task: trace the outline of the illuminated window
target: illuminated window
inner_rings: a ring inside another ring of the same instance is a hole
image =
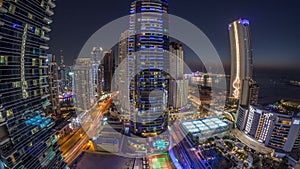
[[[35,35],[38,35],[39,37],[40,33],[40,29],[36,27],[35,30]]]
[[[48,148],[51,144],[51,140],[50,139],[46,141],[46,144]]]
[[[33,135],[38,132],[38,127],[35,128],[31,130],[32,135]]]
[[[14,14],[16,9],[16,6],[12,4],[10,4],[9,8],[9,12],[12,14]]]
[[[8,65],[8,56],[0,56],[0,65]]]
[[[43,7],[44,7],[45,3],[45,1],[43,0],[41,0],[41,2],[40,6]]]
[[[37,96],[37,92],[38,94],[37,90],[34,90],[34,96]]]
[[[39,64],[41,67],[43,63],[42,59],[39,59]]]
[[[22,87],[21,86],[21,82],[13,82],[12,84],[14,88]]]
[[[6,111],[6,116],[9,118],[14,116],[14,114],[12,110],[11,109]]]
[[[33,19],[33,15],[30,13],[28,13],[28,17],[29,19]]]
[[[0,0],[0,6],[1,8],[3,4],[3,0]]]
[[[33,80],[33,85],[36,86],[37,86],[37,80]]]
[[[45,36],[45,32],[42,30],[41,32],[41,36]]]
[[[0,114],[0,122],[4,120],[2,113],[1,111]]]
[[[32,60],[32,66],[36,66],[36,59],[34,57]]]

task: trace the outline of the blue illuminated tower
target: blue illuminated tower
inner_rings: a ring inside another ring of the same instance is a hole
[[[131,123],[131,132],[137,135],[145,137],[150,136],[154,136],[161,133],[167,129],[169,98],[169,77],[168,73],[170,68],[170,64],[168,54],[169,47],[168,26],[168,19],[167,15],[168,11],[168,4],[167,0],[136,0],[131,5],[131,11],[128,44],[128,52],[129,78],[129,87]]]
[[[19,0],[10,1],[8,0],[0,0],[0,160],[1,158],[0,167],[4,165],[8,168],[25,169],[23,168],[32,169],[36,168],[43,169],[61,169],[65,167],[61,153],[58,149],[57,137],[54,136],[56,132],[53,128],[55,124],[51,119],[48,110],[50,104],[49,99],[50,94],[48,80],[48,62],[47,51],[49,48],[46,42],[50,40],[48,35],[51,30],[50,25],[52,22],[51,16],[54,14],[53,9],[55,6],[54,0],[41,0],[37,1]]]

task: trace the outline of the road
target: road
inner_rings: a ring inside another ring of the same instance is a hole
[[[69,139],[67,140],[59,140],[60,145],[61,143],[60,149],[62,152],[62,156],[64,157],[64,161],[69,165],[73,161],[85,150],[89,148],[91,148],[91,144],[89,141],[90,138],[95,135],[100,126],[103,115],[106,113],[110,106],[112,101],[111,97],[104,103],[100,105],[96,105],[89,111],[84,119],[82,119],[81,126],[80,130],[79,128],[75,133],[70,133],[70,136],[65,136]]]
[[[196,154],[196,152],[192,150],[194,148],[184,136],[182,136],[181,132],[178,126],[174,127],[175,131],[170,132],[175,134],[172,134],[174,141],[177,145],[174,149],[176,151],[181,155],[179,159],[182,162],[183,166],[182,166],[183,168],[198,169],[205,169],[205,168],[201,163],[199,158]]]
[[[272,154],[274,150],[265,146],[264,144],[260,143],[252,138],[248,136],[242,132],[237,129],[234,129],[233,132],[236,137],[243,143],[252,149],[253,149],[263,154]]]

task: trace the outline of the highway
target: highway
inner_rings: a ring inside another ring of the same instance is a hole
[[[112,101],[111,97],[104,103],[99,106],[98,103],[90,110],[88,112],[85,118],[83,120],[82,118],[81,127],[74,133],[70,133],[70,135],[65,137],[69,138],[66,140],[60,140],[57,142],[61,144],[60,149],[62,151],[62,155],[64,158],[64,160],[68,165],[78,157],[82,152],[83,151],[91,147],[91,143],[89,141],[90,138],[95,135],[100,126],[103,115],[106,113],[110,106]]]

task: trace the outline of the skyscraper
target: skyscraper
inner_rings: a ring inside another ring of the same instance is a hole
[[[103,91],[110,92],[112,88],[111,89],[114,80],[113,77],[114,77],[115,65],[115,59],[114,52],[111,50],[104,53],[104,57],[102,62],[103,74]]]
[[[66,90],[66,75],[67,77],[66,70],[66,66],[64,62],[64,56],[60,56],[60,60],[58,66],[58,73],[59,77],[58,75],[59,83],[60,83],[59,86],[60,87],[59,90],[62,95]]]
[[[247,95],[249,89],[243,89],[248,91],[242,92],[242,89],[244,85],[248,85],[249,83],[248,81],[252,79],[253,68],[252,59],[252,49],[250,29],[250,25],[248,20],[244,19],[240,19],[236,21],[235,21],[229,25],[230,40],[231,52],[231,72],[230,93],[230,97],[234,97],[232,98],[237,99],[243,98],[242,93]]]
[[[94,47],[91,53],[92,55],[92,61],[91,65],[92,69],[92,76],[94,87],[93,87],[96,92],[96,95],[99,96],[101,95],[102,87],[101,82],[102,84],[102,74],[98,72],[100,71],[101,72],[101,68],[103,68],[99,65],[101,64],[101,59],[103,55],[103,49],[100,47]],[[99,69],[100,67],[100,70]]]
[[[119,98],[119,102],[120,108],[121,113],[129,119],[129,111],[130,107],[128,102],[129,98],[129,94],[128,90],[124,90],[126,87],[127,89],[129,85],[128,78],[128,58],[127,60],[128,55],[129,39],[128,40],[129,35],[129,31],[128,29],[121,33],[121,34],[119,42],[118,51],[119,51],[118,54],[119,55],[118,60],[118,67],[116,70],[115,74],[117,75],[118,83],[117,82],[118,91],[120,92],[118,96]]]
[[[171,42],[169,46],[169,49],[170,53],[174,56],[170,56],[170,70],[174,77],[172,78],[177,79],[183,79],[184,77],[184,56],[183,45],[179,42]]]
[[[184,78],[184,56],[183,45],[179,42],[171,42],[169,46],[170,56],[170,71],[172,78],[171,80],[170,78],[170,105],[174,108],[181,108],[187,104],[188,92],[188,80]]]
[[[49,68],[48,73],[49,79],[48,77],[49,82],[50,98],[51,104],[50,111],[53,115],[58,116],[60,115],[60,109],[59,96],[59,92],[58,69],[58,65],[56,61],[56,57],[53,55],[49,55]]]
[[[240,128],[245,134],[251,137],[259,142],[264,143],[264,145],[273,149],[279,152],[290,152],[294,150],[299,150],[300,146],[299,141],[300,143],[300,119],[297,113],[292,112],[288,111],[289,107],[284,105],[267,107],[266,109],[258,106],[249,105],[249,112],[247,109],[247,116],[244,128]],[[245,119],[244,117],[240,119]]]
[[[121,35],[120,37],[118,50],[119,52],[118,64],[119,66],[126,57],[127,59],[128,51],[128,37],[129,35],[128,30],[125,30]]]
[[[166,15],[168,12],[168,4],[167,0],[136,0],[131,4],[129,33],[130,37],[128,39],[129,44],[128,51],[128,58],[129,87],[131,123],[131,132],[144,137],[161,133],[167,129],[169,94],[169,77],[167,72],[169,72],[170,66],[168,54],[169,47],[168,26],[168,19]]]
[[[46,52],[49,48],[46,42],[50,39],[48,34],[51,30],[50,25],[52,21],[50,17],[55,13],[51,10],[56,6],[52,0],[32,1],[23,0],[5,1],[0,0],[0,5],[0,69],[0,150],[0,157],[7,167],[12,168],[55,168],[59,169],[64,168],[65,164],[62,159],[61,153],[58,149],[57,139],[54,135],[56,131],[52,129],[54,123],[47,114],[47,107],[51,104],[49,100],[48,69],[48,58]]]
[[[91,58],[79,58],[76,60],[76,64],[74,67],[75,88],[74,94],[75,94],[76,105],[77,109],[76,108],[77,113],[80,113],[85,111],[91,108],[94,104],[95,103],[97,94],[96,95],[95,84],[94,73],[95,71],[92,63],[93,63]],[[99,68],[95,69],[98,70],[98,69]]]

